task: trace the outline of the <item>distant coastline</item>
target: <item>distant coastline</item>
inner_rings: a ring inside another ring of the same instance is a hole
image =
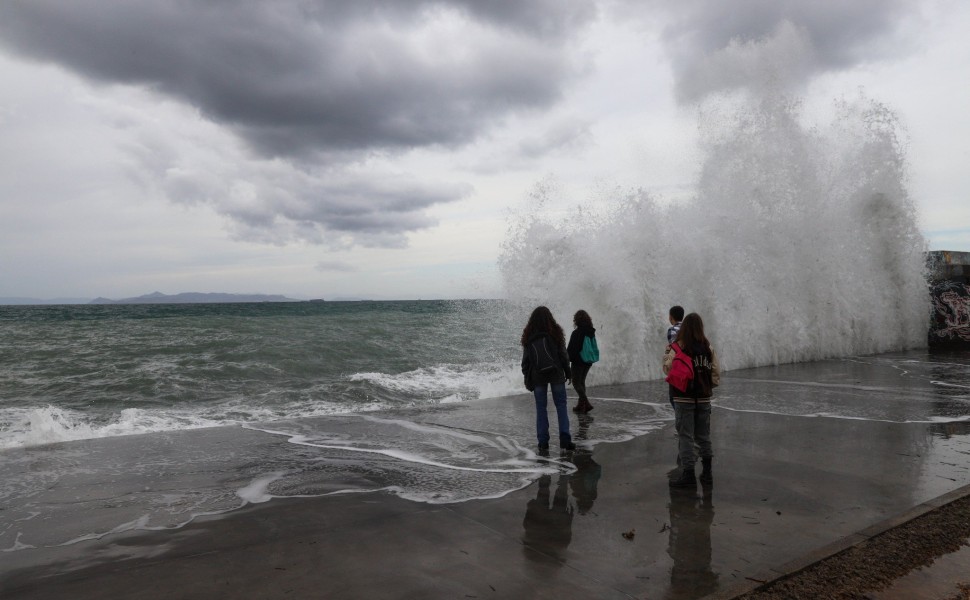
[[[68,305],[157,304],[242,303],[261,303],[266,302],[289,303],[378,302],[388,302],[420,300],[494,300],[494,298],[392,298],[377,296],[359,296],[339,295],[327,298],[293,298],[281,295],[259,294],[206,293],[189,292],[169,295],[158,292],[135,297],[116,299],[103,297],[93,298],[58,298],[48,299],[29,297],[0,297],[0,306],[14,306],[37,305],[41,306]]]
[[[70,298],[42,299],[23,297],[0,297],[0,305],[48,305],[71,304],[184,304],[207,303],[241,303],[264,302],[302,302],[306,301],[279,295],[256,294],[206,293],[189,292],[171,295],[158,292],[135,297],[116,299],[100,297],[94,299],[86,298]],[[314,299],[313,302],[323,302],[323,299]]]
[[[115,300],[101,297],[91,300],[88,304],[186,304],[209,303],[239,303],[262,302],[301,302],[299,300],[280,295],[252,294],[206,293],[189,292],[169,295],[158,292],[140,296]]]

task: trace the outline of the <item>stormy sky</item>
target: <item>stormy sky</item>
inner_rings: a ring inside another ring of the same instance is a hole
[[[0,297],[126,297],[158,290],[280,293],[295,296],[410,298],[499,296],[495,263],[511,211],[522,209],[534,185],[553,179],[563,186],[562,204],[609,196],[603,189],[645,189],[673,200],[689,192],[697,167],[695,110],[707,97],[761,85],[768,65],[773,85],[784,85],[812,106],[860,90],[896,110],[909,135],[910,187],[931,247],[970,251],[970,175],[966,174],[970,51],[964,32],[970,23],[970,8],[957,1],[831,0],[813,2],[766,0],[656,2],[561,0],[454,0],[226,1],[5,0],[0,7],[0,293]]]

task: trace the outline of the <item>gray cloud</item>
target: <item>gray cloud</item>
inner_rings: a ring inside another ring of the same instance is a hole
[[[356,267],[347,263],[339,261],[320,261],[315,266],[315,270],[322,272],[331,272],[346,273],[359,271]]]
[[[552,153],[575,152],[580,151],[592,143],[591,123],[585,120],[575,118],[570,120],[560,120],[540,135],[522,140],[519,145],[519,151],[524,157],[535,158],[544,156]]]
[[[341,168],[328,169],[318,173],[296,172],[256,163],[218,173],[168,168],[155,172],[156,182],[168,197],[190,203],[204,203],[231,220],[233,236],[241,240],[278,244],[306,242],[345,249],[355,245],[393,247],[406,247],[406,233],[431,227],[438,223],[425,212],[432,206],[466,197],[472,189],[468,184],[423,181],[411,176],[387,173],[376,170],[361,173]]]
[[[900,51],[897,36],[900,22],[918,11],[919,3],[902,0],[815,0],[808,2],[801,0],[685,0],[677,3],[657,2],[653,7],[671,18],[663,36],[675,69],[678,99],[685,101],[693,101],[713,92],[756,84],[760,78],[773,78],[775,83],[796,85],[821,72],[847,68],[867,60],[877,60]]]
[[[206,117],[232,128],[264,156],[293,156],[466,143],[508,112],[546,107],[559,98],[561,82],[572,73],[561,44],[596,13],[591,0],[510,0],[486,2],[471,0],[367,0],[195,2],[164,0],[131,3],[119,0],[8,0],[0,24],[0,42],[27,57],[54,62],[98,81],[148,86],[199,108]]]

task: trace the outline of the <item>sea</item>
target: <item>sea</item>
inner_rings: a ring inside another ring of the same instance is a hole
[[[0,306],[0,449],[63,441],[314,416],[374,412],[382,409],[465,401],[514,393],[521,387],[516,365],[521,356],[517,338],[528,315],[512,315],[501,301],[298,302],[25,306]]]
[[[282,302],[209,304],[43,305],[0,306],[0,450],[90,439],[341,415],[376,415],[392,410],[466,403],[523,393],[520,335],[532,307],[501,300]],[[889,404],[832,407],[814,404],[811,395],[796,395],[773,409],[789,415],[836,415],[841,417],[906,422],[963,419],[970,415],[961,361],[905,359],[889,352],[882,358],[839,357],[839,364],[880,361],[933,390],[936,403],[912,406],[902,412]],[[638,371],[627,382],[608,375],[609,352],[619,349],[602,328],[598,334],[607,357],[589,373],[590,385],[622,384],[640,379]],[[720,404],[738,410],[768,410],[757,398],[721,400]],[[656,323],[655,355],[663,354],[665,323]],[[952,396],[952,402],[939,403],[939,396]]]

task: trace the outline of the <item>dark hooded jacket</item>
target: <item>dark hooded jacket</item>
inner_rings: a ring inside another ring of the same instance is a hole
[[[595,338],[595,328],[580,325],[576,327],[572,332],[567,347],[567,354],[570,362],[574,364],[581,364],[588,365],[592,363],[585,363],[580,356],[585,338],[590,337]]]
[[[568,357],[564,348],[553,338],[548,333],[540,332],[530,337],[523,349],[523,356],[521,366],[527,383],[531,382],[532,387],[553,383],[562,383],[571,378],[571,374]],[[550,361],[556,367],[547,373],[540,373],[538,367]]]

